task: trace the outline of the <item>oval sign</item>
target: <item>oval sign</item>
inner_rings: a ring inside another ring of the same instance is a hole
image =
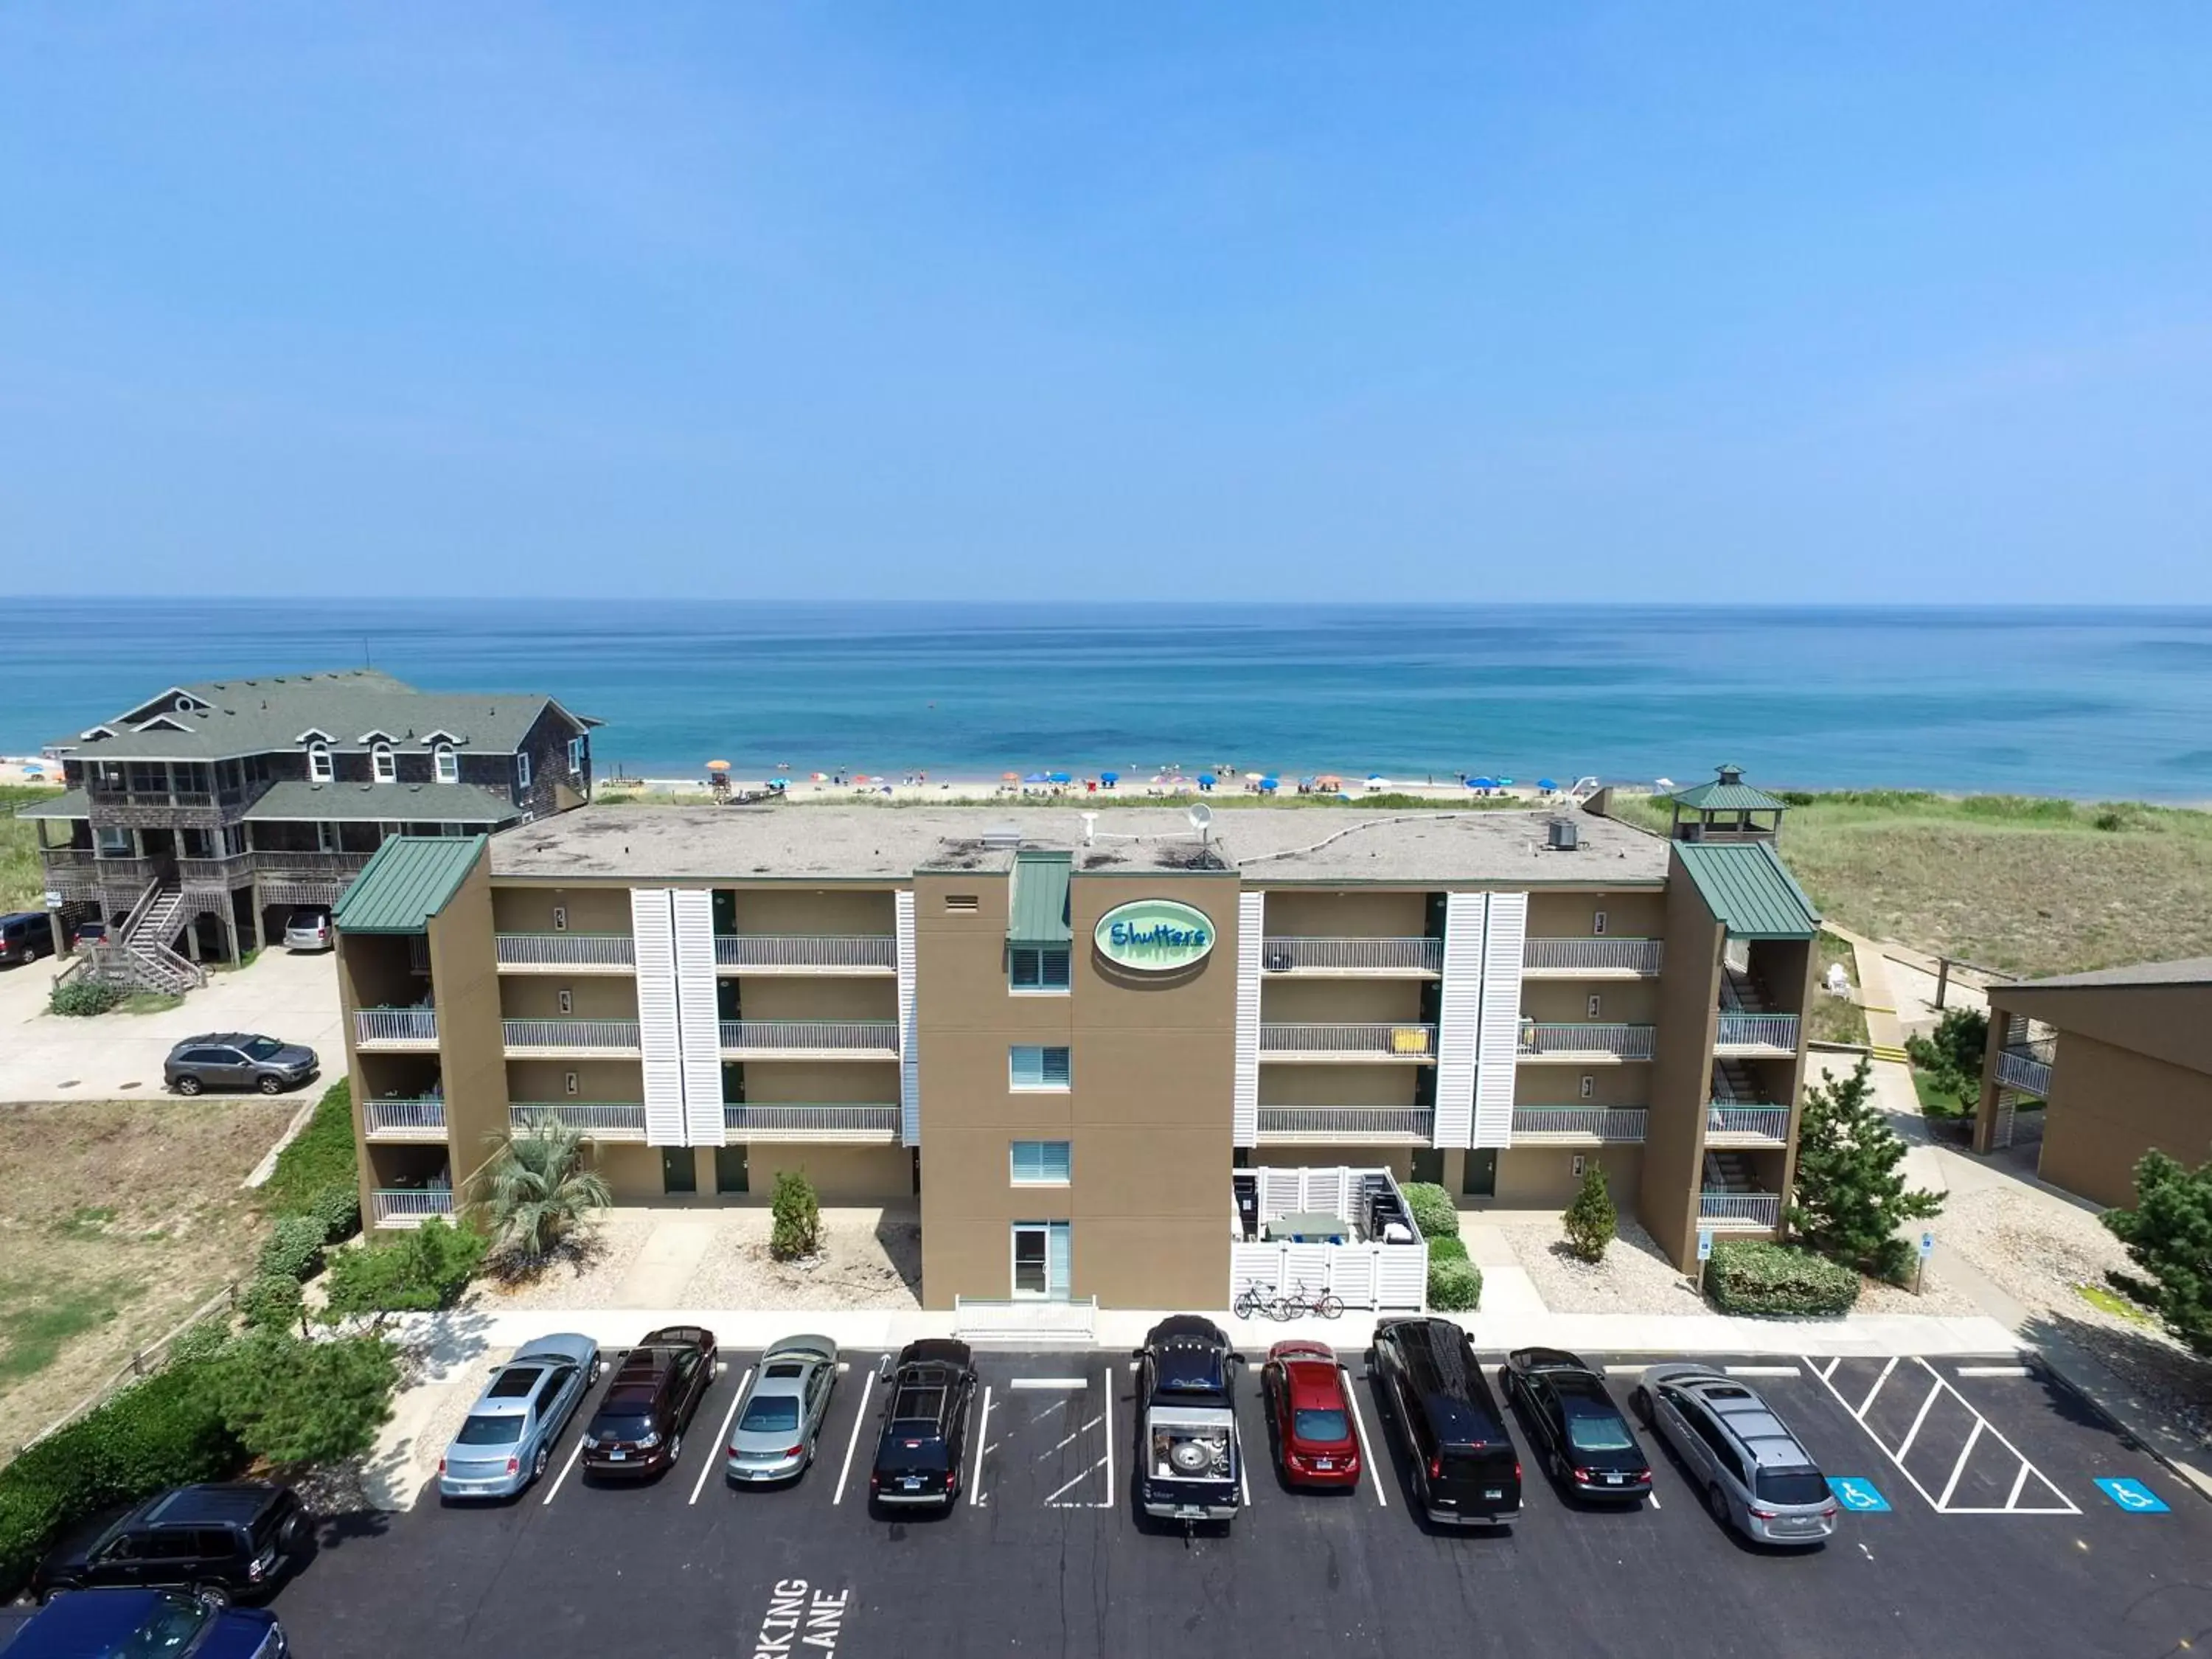
[[[1169,899],[1144,899],[1115,907],[1100,918],[1093,936],[1097,950],[1109,961],[1127,969],[1148,972],[1168,972],[1184,969],[1203,959],[1213,947],[1215,931],[1209,916],[1194,907]]]

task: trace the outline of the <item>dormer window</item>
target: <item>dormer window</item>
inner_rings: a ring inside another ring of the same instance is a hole
[[[451,744],[441,742],[435,745],[433,753],[435,780],[441,783],[455,783],[459,781],[458,755]]]
[[[381,783],[397,782],[396,760],[391,743],[380,741],[373,745],[371,752],[374,781]]]
[[[329,782],[334,780],[334,767],[331,753],[326,743],[319,740],[309,743],[307,752],[309,780],[317,782]]]

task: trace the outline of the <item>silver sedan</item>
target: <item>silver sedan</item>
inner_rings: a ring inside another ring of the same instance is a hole
[[[824,1335],[799,1335],[782,1340],[769,1347],[746,1388],[737,1411],[726,1452],[726,1476],[732,1484],[763,1484],[799,1477],[812,1461],[839,1370],[837,1344]]]
[[[563,1333],[529,1341],[495,1370],[439,1463],[439,1490],[442,1499],[512,1497],[544,1473],[554,1443],[599,1374],[601,1356],[591,1337]]]

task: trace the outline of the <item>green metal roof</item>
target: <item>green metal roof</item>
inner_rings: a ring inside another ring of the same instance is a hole
[[[1072,851],[1018,850],[1013,872],[1007,937],[1011,943],[1036,945],[1066,945],[1073,939],[1069,913],[1069,894],[1073,854]]]
[[[1674,850],[1711,911],[1723,922],[1730,937],[1754,939],[1808,939],[1818,931],[1819,914],[1788,872],[1768,841],[1735,842],[1675,842]]]
[[[477,785],[460,783],[315,783],[295,780],[273,783],[242,816],[248,822],[308,822],[337,820],[503,825],[520,817],[520,810],[513,802]]]
[[[76,819],[88,817],[90,811],[88,793],[82,789],[72,789],[27,803],[16,809],[15,816],[20,818]]]
[[[1733,766],[1718,767],[1717,780],[1677,792],[1670,798],[1677,805],[1703,811],[1784,811],[1788,804],[1741,781],[1741,769]]]
[[[339,899],[333,918],[341,933],[404,933],[423,932],[428,919],[440,912],[463,881],[486,844],[486,837],[422,837],[400,836],[387,838]]]

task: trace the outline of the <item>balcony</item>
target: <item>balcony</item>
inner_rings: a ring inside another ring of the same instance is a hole
[[[554,933],[497,934],[495,941],[498,965],[502,971],[513,973],[553,972],[634,974],[634,945],[630,934]]]
[[[263,876],[296,880],[349,882],[361,872],[373,854],[366,852],[339,852],[268,850],[255,849],[252,854],[257,871]]]
[[[519,1057],[635,1057],[641,1053],[639,1022],[633,1020],[555,1018],[524,1018],[502,1020],[503,1042],[507,1053]]]
[[[1747,1105],[1733,1102],[1716,1101],[1709,1104],[1704,1143],[1710,1147],[1741,1146],[1779,1147],[1787,1144],[1790,1111],[1787,1107],[1771,1105]]]
[[[1433,1108],[1414,1106],[1261,1106],[1258,1109],[1258,1139],[1261,1144],[1384,1145],[1429,1144],[1433,1138]]]
[[[1289,1062],[1433,1062],[1436,1050],[1436,1028],[1433,1024],[1402,1023],[1331,1024],[1283,1023],[1261,1024],[1259,1049],[1263,1059]]]
[[[1657,976],[1662,970],[1663,940],[1629,938],[1572,937],[1569,938],[1528,938],[1524,942],[1522,975],[1531,978],[1642,978]]]
[[[373,1192],[370,1220],[374,1226],[390,1228],[416,1227],[430,1218],[450,1218],[454,1211],[454,1197],[450,1189],[380,1189]]]
[[[901,1108],[895,1103],[765,1103],[724,1105],[724,1132],[730,1139],[748,1142],[831,1142],[895,1144],[901,1130]]]
[[[558,1102],[511,1103],[509,1110],[511,1133],[526,1134],[538,1124],[549,1121],[578,1132],[587,1139],[604,1141],[641,1142],[646,1139],[645,1107],[640,1103],[595,1103],[565,1100]]]
[[[1778,1227],[1780,1221],[1780,1194],[1768,1193],[1708,1190],[1699,1193],[1698,1225],[1717,1231],[1749,1231],[1771,1232]]]
[[[1269,937],[1263,940],[1262,965],[1267,974],[1314,977],[1437,977],[1442,970],[1443,942],[1440,939],[1374,937],[1320,938]]]
[[[363,1103],[362,1117],[365,1138],[370,1141],[443,1143],[446,1139],[445,1103],[441,1097],[417,1097],[410,1098],[374,1098]]]
[[[717,936],[714,941],[717,969],[729,972],[810,975],[885,975],[896,972],[896,939],[890,935],[826,936],[800,935],[738,934]]]
[[[823,1021],[740,1020],[720,1023],[720,1048],[726,1056],[752,1059],[896,1060],[898,1056],[897,1023],[890,1020]]]
[[[1648,1109],[1638,1108],[1516,1106],[1513,1109],[1511,1133],[1515,1144],[1599,1145],[1603,1144],[1640,1144],[1645,1139]]]
[[[187,890],[224,892],[251,882],[255,873],[254,856],[247,852],[215,858],[180,858],[175,862],[179,884]]]
[[[167,875],[172,866],[167,859],[129,856],[101,856],[87,848],[49,848],[42,852],[46,884],[75,896],[105,890],[141,891],[155,878]]]
[[[1744,1056],[1795,1057],[1798,1046],[1798,1016],[1790,1013],[1759,1013],[1722,1011],[1717,1016],[1715,1053]]]
[[[435,1010],[426,1007],[374,1007],[357,1010],[355,1016],[355,1042],[358,1049],[380,1051],[434,1051],[438,1046],[438,1028]]]
[[[2007,1048],[2000,1051],[1995,1078],[1999,1086],[2016,1090],[2038,1098],[2047,1098],[2051,1092],[2054,1043],[2047,1042]]]
[[[1518,1033],[1518,1057],[1524,1061],[1592,1062],[1650,1060],[1654,1054],[1655,1027],[1646,1024],[1592,1023],[1551,1023],[1523,1021]]]

